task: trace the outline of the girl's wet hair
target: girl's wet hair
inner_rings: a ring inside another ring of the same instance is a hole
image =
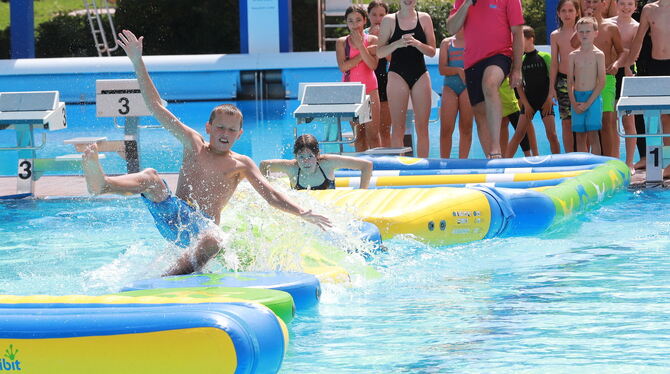
[[[309,134],[303,134],[296,139],[294,144],[293,153],[295,155],[304,150],[310,150],[314,155],[318,157],[320,152],[319,149],[319,144],[317,139],[313,135]]]
[[[363,16],[365,20],[369,19],[367,11],[364,9],[362,5],[358,4],[353,4],[346,9],[344,16],[345,18],[351,13],[356,12]]]
[[[576,12],[576,20],[577,20],[582,17],[581,16],[581,4],[580,4],[579,0],[559,0],[557,7],[556,14],[559,26],[559,28],[563,28],[563,23],[559,15],[560,10],[566,2],[571,2],[575,8]]]
[[[379,0],[374,0],[370,2],[368,6],[367,11],[369,13],[376,7],[380,7],[384,8],[387,14],[388,14],[390,10],[388,4],[383,1]]]

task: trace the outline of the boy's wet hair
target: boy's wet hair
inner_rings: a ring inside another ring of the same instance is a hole
[[[297,138],[294,144],[293,153],[295,155],[301,151],[306,149],[311,151],[316,156],[318,156],[320,152],[319,149],[319,144],[317,139],[313,135],[309,134],[303,134]]]
[[[592,25],[595,32],[598,30],[598,24],[597,20],[593,17],[581,17],[576,23],[575,27],[579,26],[580,25]]]
[[[346,9],[344,16],[346,18],[351,13],[356,12],[363,16],[366,21],[369,19],[367,11],[364,9],[362,5],[358,4],[353,4]]]
[[[581,17],[581,5],[579,1],[577,0],[559,0],[556,11],[559,27],[559,28],[563,27],[563,23],[558,15],[560,10],[563,6],[565,3],[570,2],[572,3],[576,10],[576,19],[582,18]]]
[[[534,38],[535,38],[535,33],[534,29],[531,26],[525,25],[522,27],[522,31],[525,39]]]
[[[387,14],[388,14],[390,10],[388,4],[383,1],[379,0],[373,0],[368,4],[367,11],[369,13],[376,7],[380,7],[384,8]]]
[[[214,108],[211,113],[209,119],[210,125],[214,120],[217,113],[229,115],[234,116],[239,116],[240,122],[240,129],[242,128],[243,120],[243,115],[241,111],[235,105],[231,104],[223,104]]]

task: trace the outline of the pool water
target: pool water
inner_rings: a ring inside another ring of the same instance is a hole
[[[530,372],[557,373],[590,372],[666,372],[670,364],[670,210],[670,193],[649,191],[640,193],[623,191],[593,210],[568,221],[555,230],[536,237],[495,239],[447,247],[429,247],[407,237],[387,241],[388,253],[375,256],[370,264],[383,275],[376,279],[357,278],[350,287],[326,284],[319,308],[298,315],[289,327],[291,338],[282,373],[433,373]],[[112,292],[136,279],[157,277],[174,254],[158,233],[141,201],[136,198],[112,199],[71,199],[0,201],[0,235],[4,240],[0,252],[0,294],[100,294]],[[230,205],[242,210],[242,217],[265,204],[244,185]],[[299,236],[280,227],[289,243],[301,242]],[[285,214],[276,212],[271,224],[280,225]],[[311,203],[294,190],[291,196],[305,204]]]
[[[278,158],[291,158],[295,121],[292,114],[299,104],[298,100],[230,101],[239,106],[244,116],[244,132],[233,148],[237,152],[247,155],[257,163],[265,159]],[[123,130],[115,127],[112,118],[96,118],[94,105],[77,105],[71,104],[67,106],[68,129],[59,131],[47,132],[47,145],[43,150],[37,151],[37,158],[47,158],[75,152],[74,147],[63,143],[64,140],[77,137],[105,136],[110,140],[123,139]],[[141,129],[140,134],[141,168],[151,167],[163,172],[178,172],[180,165],[182,148],[176,139],[164,129]],[[205,136],[205,124],[213,107],[225,102],[209,102],[170,103],[168,108],[185,123]],[[429,129],[431,142],[429,156],[435,158],[439,157],[439,139],[440,127],[438,110],[433,108]],[[17,175],[17,152],[0,152],[0,176]],[[126,172],[125,162],[115,154],[109,154],[106,159],[101,160],[103,167],[107,173],[117,174]],[[534,124],[540,154],[550,154],[550,149],[540,117],[535,115]],[[300,124],[298,133],[312,133],[319,139],[325,139],[325,126],[315,123],[309,124]],[[0,147],[14,147],[16,143],[14,130],[0,130]],[[485,158],[475,132],[469,158]],[[458,128],[453,136],[452,158],[458,158]],[[149,117],[142,117],[140,125],[157,125],[156,121]],[[45,175],[62,174],[80,174],[80,171],[54,173],[48,171]],[[561,128],[560,121],[556,120],[556,126],[560,140]],[[349,129],[349,124],[345,121],[342,128]],[[36,142],[40,142],[40,136],[36,135]],[[123,124],[125,119],[119,119],[119,124]],[[621,154],[625,155],[622,142]],[[353,151],[352,147],[347,147],[347,151]],[[516,156],[522,156],[520,149]]]

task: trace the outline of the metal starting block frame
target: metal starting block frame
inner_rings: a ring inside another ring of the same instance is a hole
[[[47,170],[59,169],[70,166],[62,163],[63,159],[36,159],[36,151],[44,148],[47,141],[46,132],[42,132],[40,145],[35,145],[34,130],[56,131],[67,128],[65,104],[59,100],[59,91],[33,91],[31,92],[0,92],[0,129],[14,129],[16,133],[17,147],[1,147],[0,151],[18,151],[17,195],[29,196],[34,194],[34,182]]]
[[[109,141],[104,138],[80,138],[70,139],[65,142],[76,146],[92,143],[97,143],[100,152],[115,152],[125,159],[128,173],[135,173],[140,171],[140,151],[139,147],[140,137],[140,128],[163,128],[155,125],[139,126],[139,117],[152,115],[144,101],[137,79],[112,79],[110,80],[96,80],[96,117],[113,117],[115,127],[124,129],[124,139]],[[118,117],[125,117],[125,125],[120,125],[116,122]],[[167,102],[163,101],[163,105],[167,107]],[[81,147],[77,147],[79,151]]]
[[[342,120],[355,121],[362,123],[369,122],[371,118],[371,106],[370,97],[365,92],[365,85],[358,82],[330,82],[328,83],[300,83],[298,97],[300,104],[293,114],[297,122],[294,128],[294,137],[297,137],[297,126],[303,123],[310,123],[316,119],[325,118],[334,118],[336,122],[336,139],[332,141],[321,141],[320,144],[334,144],[339,146],[339,153],[343,153],[343,145],[352,143],[357,139],[344,140],[342,133]]]
[[[663,138],[670,137],[670,133],[664,134],[660,119],[662,114],[670,114],[670,77],[623,77],[621,96],[617,104],[618,123],[617,130],[620,136],[626,138],[646,138],[647,142],[646,157],[646,187],[658,187],[663,185],[663,169],[670,164],[670,146],[663,146]],[[639,114],[644,114],[646,134],[627,135],[623,129],[623,116]]]

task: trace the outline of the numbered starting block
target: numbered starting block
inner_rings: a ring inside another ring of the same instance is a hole
[[[652,187],[663,186],[663,168],[670,166],[670,146],[663,146],[663,138],[670,137],[670,133],[664,133],[660,119],[662,115],[670,114],[670,77],[623,77],[621,97],[617,104],[618,120],[618,131],[621,137],[645,137],[647,142],[646,157],[646,187]],[[642,113],[645,119],[645,134],[629,135],[622,130],[622,116]]]
[[[141,128],[163,128],[155,125],[139,126],[139,117],[152,115],[145,103],[137,79],[114,79],[112,80],[96,80],[96,117],[113,117],[115,126],[124,129],[124,140],[107,141],[106,137],[90,138],[77,138],[66,140],[65,143],[72,144],[81,152],[88,143],[97,143],[99,152],[116,152],[126,160],[127,171],[130,173],[139,172],[140,158],[139,141]],[[117,124],[116,119],[123,116],[126,123],[122,126]],[[167,107],[167,102],[162,101],[163,105]]]
[[[341,122],[345,120],[363,123],[371,121],[371,105],[370,98],[365,92],[365,85],[357,82],[333,82],[331,83],[300,83],[298,98],[301,102],[299,106],[293,113],[297,121],[293,134],[297,137],[297,125],[304,123],[309,123],[318,119],[335,119],[336,126],[333,140],[321,141],[323,145],[333,144],[339,146],[339,152],[343,153],[343,145],[353,143],[356,139],[343,139]],[[329,121],[324,124],[330,125]]]
[[[7,129],[15,129],[17,142],[16,147],[6,147],[0,148],[1,151],[18,151],[17,195],[25,196],[34,194],[34,181],[38,179],[44,171],[50,170],[57,159],[36,159],[36,151],[45,147],[47,140],[46,131],[41,133],[41,144],[35,144],[34,130],[58,131],[67,128],[65,104],[59,100],[59,91],[36,91],[34,92],[0,92],[0,127]]]

